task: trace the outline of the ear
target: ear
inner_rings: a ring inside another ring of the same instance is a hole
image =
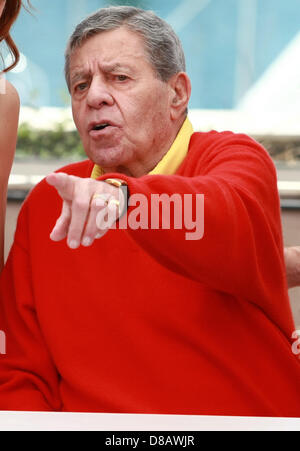
[[[180,72],[172,77],[169,81],[170,91],[170,108],[171,120],[175,121],[180,118],[185,112],[188,106],[191,94],[191,82],[188,76],[185,72]]]

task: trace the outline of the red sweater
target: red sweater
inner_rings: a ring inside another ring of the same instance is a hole
[[[7,334],[7,355],[0,357],[0,410],[43,410],[97,412],[262,416],[300,416],[300,362],[291,350],[291,335],[295,328],[290,308],[285,277],[280,210],[275,169],[267,153],[254,141],[243,135],[211,132],[193,134],[188,155],[175,176],[147,176],[137,179],[116,175],[127,181],[131,194],[172,193],[191,194],[200,193],[205,195],[205,235],[200,241],[186,241],[185,230],[112,230],[89,249],[70,250],[65,242],[54,243],[48,237],[60,213],[61,201],[55,190],[44,181],[36,187],[25,202],[19,218],[14,244],[0,282],[0,329]],[[80,177],[90,177],[93,165],[90,161],[67,166],[63,171]]]

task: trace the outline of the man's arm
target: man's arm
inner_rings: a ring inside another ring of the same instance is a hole
[[[31,411],[58,411],[62,408],[59,393],[58,376],[45,342],[38,320],[38,313],[35,308],[35,299],[30,269],[31,267],[30,257],[26,249],[26,243],[28,235],[27,226],[25,218],[26,205],[19,219],[15,242],[0,280],[0,329],[5,340],[5,349],[1,349],[0,362],[0,410]]]
[[[284,250],[285,262],[286,266],[286,270],[288,285],[289,289],[294,288],[298,286],[300,286],[300,246],[298,247],[286,247]]]
[[[144,193],[150,202],[152,194],[193,193],[193,211],[196,212],[195,197],[198,192],[204,195],[204,237],[198,241],[189,241],[185,240],[186,230],[175,230],[174,227],[165,231],[127,229],[132,238],[159,262],[173,271],[197,281],[214,290],[220,291],[239,300],[248,301],[256,305],[285,330],[289,330],[287,324],[283,325],[282,310],[283,306],[290,312],[285,273],[280,205],[275,167],[267,153],[257,143],[242,135],[233,135],[229,134],[221,145],[211,150],[204,150],[194,162],[190,155],[190,166],[194,164],[199,175],[192,177],[164,176],[146,177],[135,179],[122,176],[128,185],[130,194]]]
[[[204,195],[204,233],[202,239],[194,241],[186,239],[187,229],[177,230],[173,227],[169,230],[133,230],[129,227],[127,233],[156,259],[171,270],[204,284],[215,290],[222,291],[236,297],[258,303],[266,299],[276,298],[276,293],[283,295],[286,287],[283,256],[280,246],[282,241],[276,183],[261,166],[261,173],[256,173],[258,184],[252,183],[251,168],[248,174],[241,165],[240,170],[240,184],[234,181],[236,174],[224,173],[219,175],[212,172],[206,176],[190,179],[186,178],[157,176],[155,178],[133,179],[126,178],[131,194],[143,193],[150,203],[152,194],[167,194],[171,196],[175,185],[176,193],[189,193],[193,195],[192,209],[195,215],[197,208],[196,194],[200,193]],[[241,179],[245,176],[245,182]],[[200,216],[199,221],[203,220]]]
[[[166,195],[170,197],[175,193],[183,198],[187,195],[192,196],[192,202],[186,210],[197,212],[197,195],[204,195],[204,235],[202,239],[192,241],[186,239],[186,234],[191,231],[184,227],[179,229],[174,226],[174,220],[169,230],[144,229],[128,227],[128,232],[135,241],[160,263],[172,271],[201,283],[214,290],[221,291],[236,298],[255,303],[270,313],[278,323],[282,322],[279,306],[284,302],[288,303],[287,287],[284,264],[279,195],[278,196],[276,170],[270,158],[260,145],[246,136],[227,133],[217,137],[212,133],[198,146],[197,140],[195,147],[191,146],[186,167],[180,174],[172,176],[157,175],[138,178],[128,177],[122,174],[107,174],[98,180],[103,181],[107,178],[120,178],[127,183],[131,197],[142,195],[146,200],[150,224],[151,222],[151,203],[154,195]],[[127,217],[129,223],[134,216],[133,207],[129,206]],[[77,198],[73,200],[73,205],[80,204],[81,195],[79,189]]]

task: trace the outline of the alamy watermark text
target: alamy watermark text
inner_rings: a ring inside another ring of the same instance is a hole
[[[134,194],[130,196],[128,202],[126,197],[126,202],[130,208],[128,213],[118,224],[115,222],[116,218],[113,211],[109,212],[105,219],[105,212],[101,211],[97,217],[97,228],[102,229],[111,228],[109,229],[134,230],[185,230],[185,240],[190,241],[202,240],[204,233],[204,204],[205,196],[202,194],[175,194],[170,195],[166,194],[152,194],[148,197],[142,194]]]

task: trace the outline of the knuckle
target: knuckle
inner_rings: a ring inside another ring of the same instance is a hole
[[[94,214],[99,211],[100,208],[96,201],[94,201],[91,203],[90,210],[91,208],[91,212],[95,213]]]

